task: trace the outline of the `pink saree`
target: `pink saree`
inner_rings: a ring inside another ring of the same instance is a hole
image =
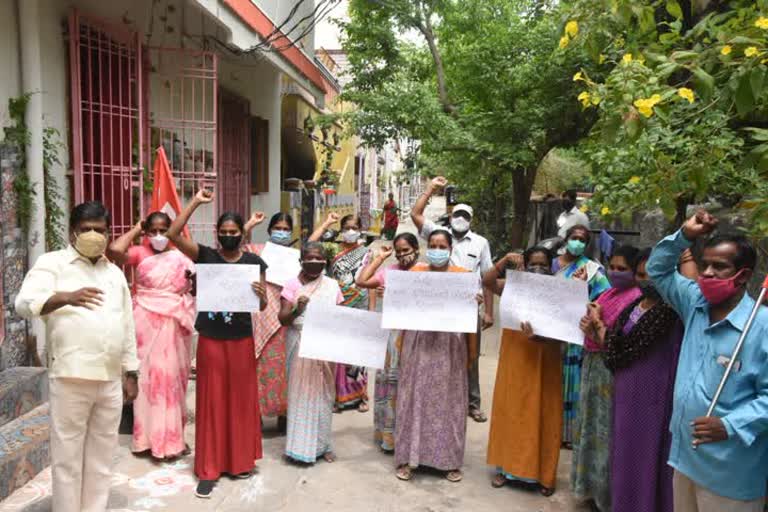
[[[139,381],[139,393],[134,403],[134,425],[132,451],[139,452],[150,450],[154,458],[176,457],[185,450],[184,431],[187,414],[185,402],[191,359],[191,336],[194,326],[195,310],[194,301],[189,292],[190,284],[185,272],[194,268],[193,263],[176,249],[157,254],[144,246],[135,246],[129,250],[129,263],[136,267],[136,287],[134,299],[134,316],[136,327],[137,349],[141,365]]]

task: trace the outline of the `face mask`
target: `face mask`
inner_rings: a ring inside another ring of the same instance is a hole
[[[465,233],[469,231],[470,227],[470,221],[462,217],[453,217],[451,220],[451,226],[452,230],[458,233]]]
[[[575,207],[575,203],[573,201],[569,200],[563,200],[562,203],[563,208],[565,212],[569,212]]]
[[[168,245],[169,240],[166,236],[161,234],[158,234],[149,238],[150,244],[155,251],[161,252],[165,250]]]
[[[225,235],[218,235],[218,241],[222,249],[228,251],[232,251],[236,250],[240,246],[242,239],[242,235],[233,236]]]
[[[586,243],[576,239],[572,239],[567,242],[567,250],[571,255],[576,256],[582,256],[586,248]]]
[[[437,268],[441,268],[447,265],[449,261],[450,257],[450,250],[444,249],[427,249],[426,257],[430,265]]]
[[[107,237],[103,234],[93,231],[88,231],[77,235],[74,246],[78,253],[87,258],[96,258],[103,255],[107,246]]]
[[[651,280],[646,280],[644,281],[638,281],[637,285],[641,291],[644,298],[649,298],[647,299],[658,301],[662,299],[658,291]]]
[[[397,260],[400,266],[404,268],[410,268],[416,261],[418,257],[418,252],[413,252],[408,254],[404,254],[396,257]]]
[[[323,273],[327,262],[321,261],[302,261],[302,269],[305,274],[309,277],[315,278],[316,277]]]
[[[709,278],[699,277],[698,282],[701,291],[707,301],[712,305],[718,305],[728,300],[739,292],[740,287],[735,281],[744,273],[743,269],[732,277],[728,279]]]
[[[540,266],[538,265],[534,266],[533,265],[526,267],[526,271],[530,273],[538,274],[543,275],[550,275],[552,274],[551,269],[544,266]]]
[[[270,241],[275,244],[287,246],[291,244],[292,238],[292,233],[288,231],[274,230],[270,235]]]
[[[608,274],[610,284],[615,288],[621,290],[625,290],[630,288],[635,285],[634,277],[634,273],[631,271],[609,271]]]
[[[359,239],[361,235],[360,231],[350,229],[342,233],[342,239],[344,242],[349,244],[356,243]]]

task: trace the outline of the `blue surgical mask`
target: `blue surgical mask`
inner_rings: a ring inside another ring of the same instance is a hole
[[[567,250],[571,255],[576,256],[582,256],[586,248],[586,243],[576,239],[572,239],[567,242]]]
[[[292,233],[288,231],[278,230],[273,230],[270,235],[270,241],[273,243],[286,246],[291,244],[292,239]]]
[[[449,261],[450,257],[450,250],[444,249],[428,249],[426,254],[426,258],[430,265],[437,268],[441,268],[447,265]]]

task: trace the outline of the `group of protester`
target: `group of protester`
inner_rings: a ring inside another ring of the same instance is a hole
[[[261,416],[278,416],[286,430],[285,457],[299,463],[334,462],[332,415],[346,408],[368,411],[367,369],[298,356],[308,304],[317,303],[376,310],[389,271],[434,272],[474,272],[477,276],[478,328],[476,334],[412,331],[390,333],[384,369],[375,374],[373,437],[382,450],[394,453],[395,477],[409,481],[420,466],[441,470],[450,482],[461,481],[468,418],[486,422],[480,403],[478,360],[483,329],[493,325],[493,294],[502,294],[508,269],[587,281],[590,302],[579,325],[585,336],[583,347],[539,337],[530,324],[503,330],[491,419],[487,461],[495,470],[492,486],[529,486],[548,496],[554,493],[561,446],[573,446],[572,491],[601,511],[656,512],[762,511],[768,474],[768,313],[761,309],[712,417],[704,415],[754,303],[745,290],[756,266],[756,252],[742,236],[710,236],[718,221],[702,210],[653,249],[618,248],[606,269],[584,254],[591,241],[590,229],[579,223],[567,227],[562,255],[536,245],[523,254],[511,253],[493,263],[488,241],[471,230],[472,207],[456,205],[447,229],[423,217],[430,197],[447,184],[445,178],[434,178],[410,214],[427,246],[422,263],[418,237],[404,232],[376,253],[361,243],[360,219],[331,214],[300,247],[301,272],[281,287],[267,281],[262,244],[249,244],[251,230],[267,219],[259,212],[246,221],[236,213],[223,213],[216,224],[218,248],[197,243],[183,233],[196,208],[213,200],[211,192],[202,189],[174,220],[158,211],[109,245],[110,213],[96,201],[75,206],[70,219],[70,247],[43,255],[27,274],[15,306],[24,317],[42,317],[46,322],[51,388],[54,511],[106,510],[111,465],[123,400],[134,400],[133,451],[169,460],[190,452],[184,440],[192,334],[198,333],[194,464],[198,497],[210,497],[221,475],[247,479],[262,455]],[[195,311],[195,263],[260,265],[261,278],[250,284],[262,307],[252,313]],[[269,243],[292,246],[292,216],[277,212],[268,223]],[[335,223],[339,223],[341,243],[320,242]],[[123,272],[113,262],[134,268],[133,295]],[[704,240],[698,266],[689,249],[698,238]]]

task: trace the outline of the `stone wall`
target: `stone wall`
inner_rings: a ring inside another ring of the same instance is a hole
[[[24,366],[29,363],[27,353],[27,323],[16,314],[13,305],[27,269],[27,246],[23,233],[18,227],[16,215],[16,198],[13,187],[15,178],[21,171],[21,156],[14,146],[0,142],[0,283],[2,287],[2,306],[4,326],[4,338],[0,346],[0,371],[11,367]]]

